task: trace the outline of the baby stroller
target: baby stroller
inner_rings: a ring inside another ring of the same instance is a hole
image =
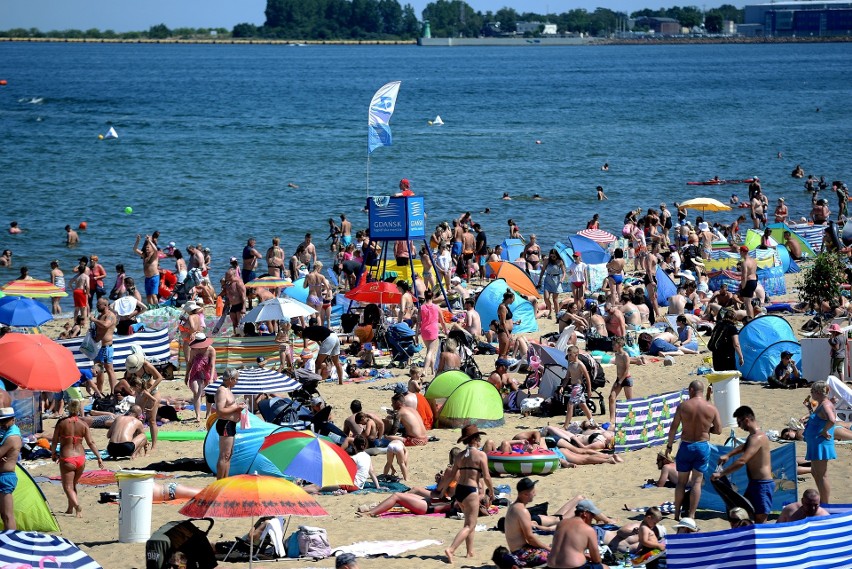
[[[392,361],[391,365],[397,364],[401,367],[406,367],[414,354],[419,350],[419,346],[415,342],[416,333],[407,323],[397,323],[388,327],[380,326],[376,329],[375,338],[377,345],[390,350],[392,354]]]
[[[257,406],[265,422],[298,429],[308,428],[311,423],[309,419],[310,411],[309,403],[314,396],[319,395],[317,387],[322,378],[318,374],[302,369],[296,370],[295,379],[302,385],[297,390],[290,392],[290,399],[276,397],[263,400]]]
[[[188,557],[187,569],[210,569],[218,566],[214,551],[207,537],[215,521],[209,517],[200,519],[168,522],[152,534],[146,545],[146,569],[165,569],[170,566],[169,562],[171,555],[178,551],[182,552]],[[198,528],[193,522],[209,521],[209,526],[205,531]]]
[[[459,345],[459,354],[461,362],[461,370],[473,379],[482,379],[482,374],[473,356],[476,345],[476,341],[471,334],[464,330],[456,328],[449,331],[448,338],[454,339]]]

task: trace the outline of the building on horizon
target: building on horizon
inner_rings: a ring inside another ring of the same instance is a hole
[[[823,1],[773,2],[745,6],[744,24],[737,27],[737,32],[743,35],[763,35],[769,37],[852,36],[852,0],[828,0]]]

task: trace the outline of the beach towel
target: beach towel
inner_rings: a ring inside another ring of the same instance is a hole
[[[117,482],[114,471],[107,470],[90,470],[83,473],[80,478],[78,483],[82,485],[98,487],[99,486],[106,486]],[[158,473],[154,479],[164,479],[171,478],[174,476]],[[61,476],[57,475],[49,478],[52,483],[61,482]]]
[[[616,402],[615,443],[614,451],[618,453],[665,444],[667,440],[670,426],[679,403],[686,397],[686,390],[655,395],[647,398],[639,398],[628,400],[620,400]]]
[[[670,501],[667,501],[662,503],[657,506],[660,510],[663,515],[670,515],[674,513],[675,509],[674,503]],[[652,506],[647,506],[633,507],[631,508],[626,506],[622,509],[627,511],[643,513]]]
[[[332,549],[332,555],[336,556],[342,553],[351,553],[357,557],[384,556],[391,557],[399,555],[406,552],[434,545],[441,545],[442,541],[432,540],[389,540],[385,541],[363,541]]]

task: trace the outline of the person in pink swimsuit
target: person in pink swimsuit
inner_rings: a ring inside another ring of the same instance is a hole
[[[217,378],[215,370],[216,360],[215,350],[212,346],[212,338],[208,338],[204,333],[197,333],[189,346],[190,350],[188,369],[186,375],[186,382],[192,392],[196,423],[201,421],[200,412],[201,400],[205,387]]]
[[[71,400],[66,407],[69,416],[57,422],[52,440],[52,460],[58,462],[60,470],[62,486],[68,501],[68,507],[65,513],[69,514],[76,513],[76,517],[82,517],[81,508],[77,494],[77,484],[84,471],[86,462],[85,451],[82,445],[84,440],[97,458],[97,462],[100,469],[104,469],[103,461],[97,448],[91,436],[91,432],[87,424],[79,419],[82,414],[81,400]],[[56,447],[61,443],[58,451]]]

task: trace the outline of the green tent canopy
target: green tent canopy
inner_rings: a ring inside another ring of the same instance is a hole
[[[19,463],[14,470],[18,477],[18,483],[13,493],[14,507],[14,515],[18,530],[25,531],[50,532],[59,532],[60,528],[48,505],[45,497],[41,490],[27,471]],[[0,530],[4,529],[2,522],[0,522]]]
[[[783,235],[784,231],[790,231],[792,239],[797,240],[800,246],[803,258],[814,258],[817,256],[815,252],[808,242],[803,237],[798,234],[785,223],[772,223],[765,226],[771,229],[771,235],[778,243],[783,244],[784,242]]]
[[[452,392],[438,413],[435,426],[439,428],[460,428],[468,424],[473,424],[481,428],[489,428],[504,424],[503,402],[500,393],[492,384],[485,380],[470,380],[459,384]]]
[[[446,399],[457,387],[463,383],[471,380],[470,376],[459,370],[446,371],[438,375],[429,385],[424,395],[425,398],[431,402],[437,399]]]

